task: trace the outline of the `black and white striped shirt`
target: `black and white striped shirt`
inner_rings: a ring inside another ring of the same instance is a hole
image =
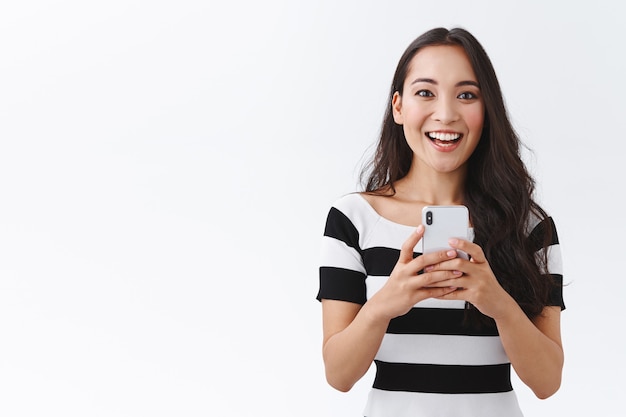
[[[513,417],[522,415],[510,379],[511,366],[495,326],[472,327],[463,324],[465,301],[428,299],[416,304],[406,315],[392,319],[375,358],[376,375],[364,414],[369,417],[395,416],[448,416]],[[414,227],[398,224],[380,216],[360,194],[349,194],[338,200],[329,211],[322,246],[318,300],[331,299],[363,304],[384,285],[397,261],[402,243],[414,232]],[[562,284],[561,258],[557,236],[555,232],[553,242],[548,248],[548,273],[557,283]],[[548,218],[529,226],[530,234],[543,227],[554,227],[552,219]],[[564,308],[561,286],[552,295],[551,304]]]

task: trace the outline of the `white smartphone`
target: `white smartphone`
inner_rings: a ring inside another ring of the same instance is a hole
[[[460,205],[452,206],[427,206],[422,209],[422,223],[425,229],[422,239],[422,253],[428,253],[442,250],[451,249],[447,241],[451,238],[469,239],[469,212],[466,206]],[[464,251],[457,250],[461,258],[468,259],[468,255]]]

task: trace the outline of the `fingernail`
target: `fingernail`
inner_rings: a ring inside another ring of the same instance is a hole
[[[422,232],[424,227],[423,225],[419,225],[419,227],[418,225],[415,231],[416,233],[420,233]]]
[[[453,274],[457,275],[461,275],[462,273],[461,271],[455,270],[454,269]]]
[[[430,265],[424,268],[425,273],[426,272],[428,272],[434,269],[434,266]]]
[[[457,253],[455,250],[451,250],[447,252],[447,255],[450,257],[454,257],[458,254]]]
[[[449,239],[449,243],[452,245],[454,245],[458,244],[458,239],[454,238],[450,238],[452,239]]]

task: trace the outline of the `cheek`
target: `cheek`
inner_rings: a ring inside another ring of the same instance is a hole
[[[482,129],[484,120],[484,110],[481,105],[475,109],[471,109],[466,115],[465,120],[468,126],[471,131],[475,131],[479,134]]]
[[[432,111],[424,103],[420,103],[413,99],[413,97],[403,100],[403,116],[405,124],[409,124],[415,127],[423,124],[428,116]]]

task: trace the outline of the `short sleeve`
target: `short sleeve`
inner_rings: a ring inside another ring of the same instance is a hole
[[[350,219],[337,208],[333,207],[329,211],[321,244],[319,276],[319,290],[316,298],[320,301],[324,299],[329,299],[345,301],[361,304],[366,303],[366,287],[365,280],[367,275],[364,266],[359,245],[359,232]]]
[[[538,260],[542,259],[543,250],[546,251],[547,262],[544,266],[540,260],[539,264],[542,265],[542,271],[546,279],[550,279],[552,283],[548,301],[548,305],[553,306],[558,306],[563,310],[566,308],[564,303],[563,292],[563,270],[561,252],[556,226],[552,217],[546,217],[535,225],[529,236],[529,240],[532,247],[536,254]],[[551,239],[545,240],[546,233]]]

